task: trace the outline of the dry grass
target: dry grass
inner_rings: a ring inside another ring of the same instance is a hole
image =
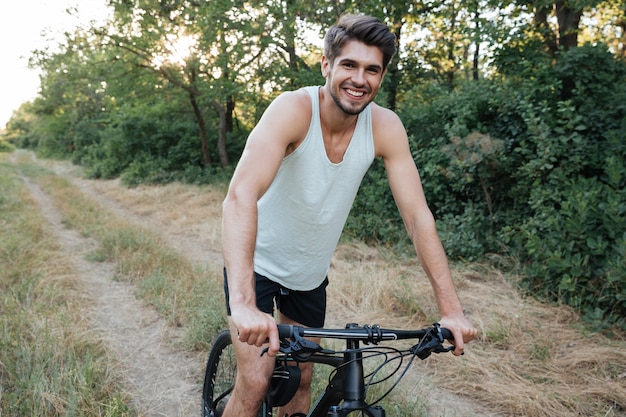
[[[523,296],[516,290],[515,283],[497,270],[474,264],[473,269],[463,266],[454,269],[455,281],[466,312],[479,331],[479,338],[468,346],[466,355],[461,359],[445,356],[432,357],[428,367],[440,387],[476,400],[484,407],[509,416],[626,416],[626,345],[623,335],[617,335],[611,340],[600,334],[586,332],[577,315],[570,308],[547,305]],[[389,326],[413,327],[426,325],[437,319],[437,311],[427,279],[416,263],[398,263],[390,254],[352,242],[340,247],[334,260],[330,290],[332,324],[340,325],[357,317],[364,323],[377,323]]]
[[[517,277],[505,275],[496,269],[480,265],[453,266],[453,275],[467,314],[479,330],[479,337],[467,347],[465,356],[461,358],[444,355],[429,358],[427,366],[418,366],[417,372],[428,371],[437,386],[461,395],[495,413],[508,416],[626,416],[626,341],[623,334],[616,333],[612,339],[586,331],[578,316],[569,308],[544,304],[520,294],[516,289]],[[330,276],[328,326],[341,326],[347,322],[376,323],[389,327],[421,327],[439,319],[431,288],[417,261],[401,260],[384,249],[371,248],[359,243],[342,243],[336,252]],[[219,280],[219,228],[224,188],[173,185],[127,189],[112,181],[100,182],[75,180],[129,210],[128,214],[146,220],[145,226],[166,235],[164,245],[173,244],[196,262],[210,258],[211,276]],[[185,293],[177,291],[179,298]]]
[[[134,214],[154,220],[159,222],[176,236],[190,236],[196,238],[202,238],[205,248],[219,248],[221,244],[221,204],[225,191],[222,187],[210,186],[203,187],[192,185],[178,184],[172,184],[156,186],[142,186],[122,189],[119,180],[108,181],[90,182],[90,186],[94,187],[99,192],[124,207],[132,207]]]
[[[406,327],[407,326],[427,323],[437,319],[435,315],[437,308],[432,296],[419,293],[420,282],[414,276],[411,265],[400,264],[393,260],[392,254],[355,242],[341,244],[338,249],[331,265],[329,293],[328,324],[342,326],[347,321],[354,321],[357,316],[360,323],[377,323],[388,327],[397,325]],[[421,283],[430,288],[426,277],[422,276],[425,281]],[[417,264],[412,266],[418,268]]]
[[[467,314],[480,331],[479,339],[473,342],[462,359],[441,356],[431,358],[428,367],[420,366],[417,372],[429,369],[438,386],[462,395],[501,415],[520,416],[626,416],[626,343],[618,336],[613,341],[596,334],[587,334],[575,313],[569,308],[546,305],[520,295],[516,289],[514,277],[506,277],[498,270],[478,265],[453,268],[455,280]],[[418,263],[414,261],[401,261],[386,250],[368,247],[359,243],[342,243],[336,252],[330,275],[328,325],[343,326],[346,322],[375,323],[390,327],[420,327],[439,319],[431,288]],[[219,250],[219,230],[223,189],[179,185],[122,189],[114,182],[94,183],[104,194],[137,213],[155,219],[174,235],[191,238],[187,243],[193,245],[198,237],[206,251]],[[190,247],[187,253],[194,256]]]

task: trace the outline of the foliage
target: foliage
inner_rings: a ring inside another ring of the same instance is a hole
[[[625,315],[623,295],[618,289],[623,272],[623,236],[610,232],[623,230],[624,149],[626,102],[623,30],[619,29],[624,4],[610,5],[592,0],[575,3],[464,1],[426,3],[351,1],[318,4],[301,0],[268,2],[170,2],[113,0],[114,18],[103,26],[70,33],[57,51],[37,51],[31,62],[43,71],[40,97],[23,106],[10,121],[5,138],[15,146],[33,148],[43,155],[72,158],[97,178],[120,177],[128,185],[174,181],[205,182],[228,177],[250,131],[270,101],[282,91],[319,83],[319,51],[306,34],[319,34],[343,12],[363,12],[382,18],[398,37],[400,51],[390,65],[378,101],[396,111],[405,124],[427,197],[450,258],[476,261],[493,252],[513,256],[528,267],[526,287],[539,295],[574,305],[591,317],[605,318],[613,324]],[[346,226],[347,233],[370,242],[405,248],[408,241],[380,162],[376,162],[365,178]],[[567,230],[559,224],[586,220],[589,228]],[[603,216],[602,224],[589,223],[588,216]],[[557,13],[557,25],[548,25],[552,13]],[[583,211],[577,206],[582,198],[588,203]],[[576,45],[577,39],[590,40],[588,45]]]
[[[535,214],[523,224],[517,237],[523,246],[520,251],[527,260],[527,277],[525,286],[534,293],[574,306],[592,320],[600,320],[626,327],[625,315],[626,311],[626,196],[623,183],[618,189],[616,183],[606,184],[597,178],[580,178],[576,179],[554,178],[554,187],[537,189],[531,195],[531,206]],[[626,171],[623,166],[618,168],[615,159],[606,161],[624,177]]]
[[[521,131],[519,116],[515,115],[514,103],[511,99],[513,92],[500,84],[489,81],[468,84],[453,94],[430,88],[412,90],[419,99],[402,102],[400,111],[408,131],[412,133],[411,143],[417,165],[420,170],[424,189],[432,211],[438,220],[439,229],[449,254],[454,258],[477,260],[485,253],[501,251],[502,246],[497,236],[498,229],[509,221],[509,201],[513,182],[508,172],[513,161],[509,153],[519,135],[512,133]]]
[[[5,152],[11,152],[15,150],[15,146],[10,143],[6,141],[0,137],[0,153]]]
[[[157,161],[153,169],[147,169],[144,173],[148,177],[160,169],[175,171],[186,165],[202,165],[200,150],[194,143],[197,136],[195,125],[188,115],[165,103],[147,103],[140,107],[134,107],[123,113],[119,113],[116,118],[109,123],[106,129],[101,131],[100,140],[87,147],[80,153],[75,152],[75,161],[88,166],[91,177],[109,178],[118,176],[126,172],[132,166],[146,165],[145,161]]]
[[[587,46],[562,56],[554,69],[560,79],[571,74],[570,67],[575,65],[580,75],[572,83],[571,97],[564,101],[555,99],[549,111],[547,102],[536,106],[526,116],[529,129],[528,146],[517,148],[523,162],[517,174],[518,181],[526,180],[528,192],[528,218],[519,224],[519,230],[508,229],[513,249],[528,266],[526,285],[534,292],[576,307],[590,319],[607,321],[624,327],[626,312],[624,245],[626,226],[626,155],[623,138],[626,134],[626,86],[626,64],[612,59],[604,48]]]
[[[602,46],[585,46],[561,55],[554,66],[539,61],[533,81],[515,77],[501,81],[493,80],[466,86],[453,94],[427,98],[422,105],[402,108],[411,115],[405,118],[408,130],[414,132],[413,141],[417,161],[424,178],[424,187],[434,212],[438,218],[442,239],[451,256],[466,259],[478,259],[487,252],[505,252],[517,257],[527,266],[525,286],[535,294],[575,306],[588,317],[623,326],[626,307],[623,280],[626,275],[624,260],[626,150],[623,143],[626,125],[626,66],[612,57]],[[429,92],[415,91],[423,97]]]

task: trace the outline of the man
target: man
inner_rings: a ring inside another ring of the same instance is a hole
[[[228,417],[255,417],[266,391],[279,345],[275,320],[272,314],[275,301],[280,322],[316,327],[323,326],[325,316],[327,275],[331,259],[362,178],[375,157],[383,158],[392,192],[416,251],[433,288],[442,317],[440,323],[452,331],[455,341],[455,355],[460,355],[466,342],[475,337],[476,331],[464,315],[452,281],[445,254],[437,234],[433,217],[424,196],[419,175],[409,149],[406,131],[396,114],[373,103],[395,49],[395,36],[376,18],[346,14],[326,35],[321,67],[326,82],[323,87],[312,87],[282,94],[270,105],[251,134],[233,177],[223,207],[223,244],[225,287],[229,319],[238,366],[236,385],[223,416]],[[293,400],[280,412],[281,416],[308,412],[310,401],[311,364],[302,367],[302,382]],[[262,346],[269,346],[269,355],[260,356]]]

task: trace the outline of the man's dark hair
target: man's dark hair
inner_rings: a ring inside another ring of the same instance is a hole
[[[336,24],[328,30],[324,39],[324,54],[331,63],[334,63],[334,59],[339,55],[346,42],[350,40],[358,40],[370,46],[376,46],[383,52],[383,68],[386,69],[396,51],[396,37],[385,24],[375,17],[361,15],[347,14],[341,17]]]

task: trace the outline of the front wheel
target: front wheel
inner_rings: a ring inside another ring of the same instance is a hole
[[[237,371],[237,365],[231,339],[230,331],[226,330],[220,333],[214,341],[208,357],[205,373],[202,395],[202,417],[221,417],[227,402],[234,387]]]

